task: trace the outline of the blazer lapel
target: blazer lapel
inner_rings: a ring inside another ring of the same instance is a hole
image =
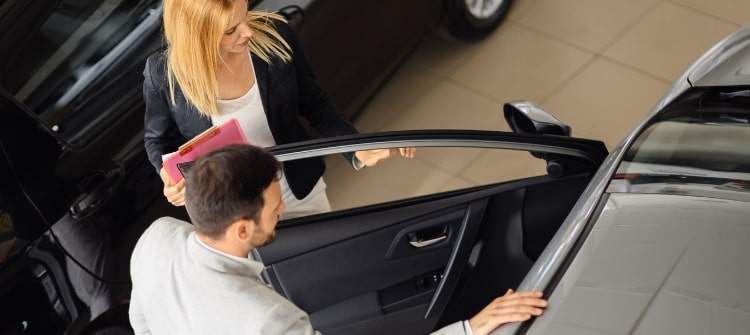
[[[275,120],[270,116],[269,109],[270,104],[269,97],[270,97],[269,90],[269,65],[263,60],[253,54],[252,57],[256,80],[261,98],[264,111],[271,130],[275,138]]]
[[[211,118],[200,113],[193,105],[189,103],[179,87],[176,87],[175,96],[177,107],[176,107],[180,115],[175,116],[186,120],[183,130],[187,141],[198,135],[212,126],[212,122]],[[169,95],[168,86],[164,85],[167,87],[164,94],[168,97]],[[183,124],[178,119],[177,124]]]

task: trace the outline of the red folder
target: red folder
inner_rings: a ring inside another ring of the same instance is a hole
[[[236,119],[231,119],[218,126],[213,126],[184,144],[175,152],[167,154],[162,156],[163,166],[170,177],[176,183],[183,179],[183,175],[179,167],[183,164],[189,163],[194,161],[206,154],[226,146],[234,144],[248,144],[247,139],[238,122]]]

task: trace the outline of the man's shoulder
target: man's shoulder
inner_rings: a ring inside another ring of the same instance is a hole
[[[187,239],[190,233],[194,231],[194,227],[189,223],[185,221],[170,217],[163,217],[154,221],[144,232],[139,239],[136,246],[136,252],[140,249],[148,249],[152,251],[157,248],[171,248],[177,243],[184,243]]]
[[[166,236],[184,235],[185,236],[189,234],[195,230],[193,225],[188,222],[176,218],[170,217],[161,217],[154,221],[144,234]]]

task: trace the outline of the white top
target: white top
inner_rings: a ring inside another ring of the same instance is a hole
[[[252,87],[241,97],[228,100],[217,100],[219,115],[210,117],[213,125],[219,125],[231,119],[236,119],[250,144],[262,147],[270,147],[277,144],[272,134],[262,102],[256,76]],[[326,185],[321,177],[308,196],[303,199],[297,199],[292,192],[284,175],[280,181],[282,197],[287,209],[281,219],[286,219],[331,211],[330,204],[325,193]],[[252,67],[254,75],[256,70]]]
[[[255,78],[252,87],[242,96],[238,98],[229,100],[218,100],[217,103],[220,115],[211,117],[213,125],[219,125],[231,119],[237,119],[250,144],[262,147],[270,147],[276,145],[267,120],[256,79]]]

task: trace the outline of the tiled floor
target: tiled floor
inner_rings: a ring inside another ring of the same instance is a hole
[[[363,132],[432,128],[457,128],[507,130],[501,115],[501,106],[504,102],[522,99],[536,102],[573,127],[574,136],[601,139],[611,149],[640,121],[669,86],[703,51],[750,20],[750,0],[516,0],[508,18],[497,31],[480,43],[469,44],[428,37],[372,101],[355,124]],[[364,202],[384,200],[393,197],[378,190],[370,199],[362,199],[362,190],[381,188],[406,196],[541,173],[544,166],[528,155],[508,154],[490,155],[476,151],[434,155],[423,149],[413,162],[389,162],[366,173],[357,173],[345,178],[338,177],[349,169],[342,160],[331,160],[328,176],[329,194],[335,208],[349,207],[355,193]]]

